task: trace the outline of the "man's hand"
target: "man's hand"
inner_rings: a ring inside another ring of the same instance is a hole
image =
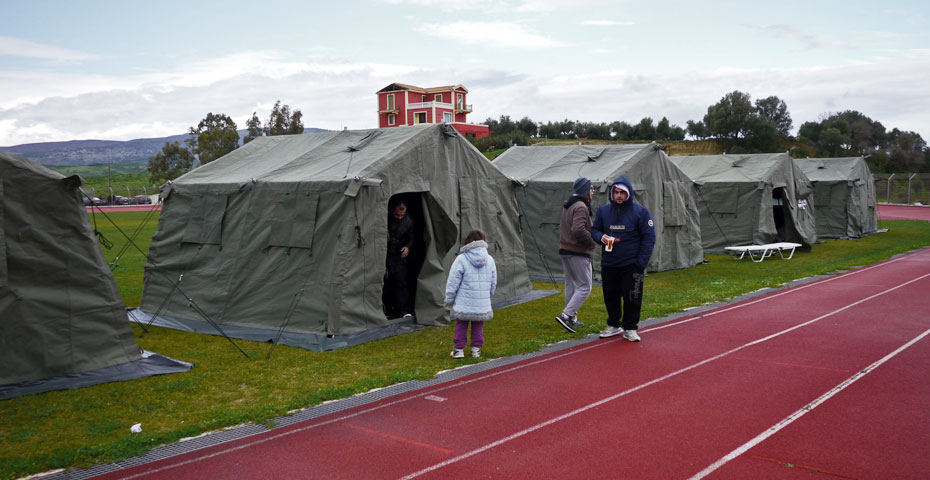
[[[408,256],[409,252],[409,248],[407,246],[403,246],[401,250],[401,256],[402,258],[406,258]]]
[[[604,234],[600,239],[601,243],[605,245],[607,245],[609,237],[608,235]]]

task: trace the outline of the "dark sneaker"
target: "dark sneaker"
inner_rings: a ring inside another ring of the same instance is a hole
[[[574,329],[571,317],[568,316],[562,313],[555,317],[557,322],[561,325],[567,330],[572,333],[576,333],[576,330]]]
[[[577,319],[577,316],[572,316],[571,319],[571,325],[577,330],[584,327],[586,325],[585,324]]]
[[[623,333],[623,337],[629,341],[632,342],[638,342],[642,341],[636,330],[624,330]]]

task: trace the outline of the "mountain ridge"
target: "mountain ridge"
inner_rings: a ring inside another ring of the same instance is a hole
[[[89,165],[115,163],[147,162],[148,158],[160,151],[166,142],[176,142],[183,143],[191,134],[181,134],[163,137],[143,138],[125,141],[103,140],[96,139],[30,143],[0,148],[8,152],[22,156],[44,165]],[[305,128],[304,133],[324,132],[329,130],[317,128]],[[247,133],[246,128],[238,131],[241,140]]]

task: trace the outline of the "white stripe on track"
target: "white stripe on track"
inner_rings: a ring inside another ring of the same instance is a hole
[[[823,403],[861,378],[928,335],[930,330],[926,330],[921,334],[866,368],[860,371],[802,408],[798,410],[756,437],[734,450],[692,477],[688,480],[697,480],[702,479],[728,462],[736,458],[773,435]]]
[[[846,310],[880,296],[930,276],[928,273],[860,300],[808,321],[760,339],[745,344],[660,377],[582,407],[544,422],[538,424],[473,450],[402,477],[400,480],[409,480],[468,458],[515,439],[574,416],[642,389],[686,372],[754,345],[762,343]]]
[[[498,376],[532,366],[555,360],[591,349],[611,344],[611,341],[593,343],[589,345],[515,366],[447,385],[407,397],[395,400],[352,413],[255,440],[244,444],[197,457],[174,464],[165,465],[161,467],[120,478],[120,480],[131,480],[158,473],[244,449],[294,434],[342,421],[351,418],[453,388]],[[819,281],[813,282],[775,294],[766,295],[759,299],[703,314],[687,319],[642,330],[644,332],[652,331],[686,323],[711,316],[726,311],[730,311],[818,285],[831,281],[867,271],[899,261],[915,253],[875,264]],[[700,363],[704,363],[719,357],[715,357]],[[730,351],[721,355],[726,355],[734,351]]]

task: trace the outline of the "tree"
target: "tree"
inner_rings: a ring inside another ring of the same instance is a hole
[[[524,132],[528,135],[532,137],[537,135],[538,129],[537,124],[528,117],[524,117],[516,123],[516,128]]]
[[[263,136],[263,130],[261,122],[255,111],[252,116],[246,123],[248,129],[248,133],[243,139],[243,145],[248,143],[256,138]]]
[[[792,125],[792,121],[785,102],[776,96],[771,96],[763,99],[760,99],[755,102],[756,112],[759,117],[773,125],[778,135],[785,137],[789,136]]]
[[[290,107],[286,104],[282,106],[279,99],[274,105],[268,121],[265,126],[264,130],[265,136],[270,136],[294,134],[299,134],[303,133],[304,129],[302,122],[302,112],[298,110],[291,112]]]
[[[703,121],[697,121],[697,122],[688,119],[686,132],[692,137],[701,140],[708,138],[710,135],[708,130]]]
[[[740,137],[746,130],[752,117],[755,113],[749,94],[738,91],[734,91],[727,94],[716,104],[709,106],[703,121],[712,136],[727,139],[735,139]]]
[[[189,170],[193,164],[194,160],[194,155],[186,148],[180,146],[178,141],[170,142],[166,142],[161,151],[148,159],[148,165],[147,169],[150,175],[150,181],[151,183],[160,185],[169,180],[173,180]]]
[[[815,143],[819,142],[820,134],[823,128],[822,124],[815,122],[809,122],[802,123],[798,133],[799,138],[803,137],[808,139],[812,142]]]
[[[665,117],[661,117],[663,118],[657,123],[655,131],[656,135],[656,139],[661,140],[665,140],[670,138],[672,131],[669,120]]]
[[[644,117],[638,124],[633,127],[632,136],[634,140],[647,140],[651,141],[656,139],[656,129],[653,123],[653,119],[650,117]]]
[[[610,129],[614,139],[617,140],[632,140],[633,127],[628,123],[624,121],[615,121],[610,124]]]
[[[192,152],[197,156],[202,166],[238,148],[239,143],[239,137],[236,123],[228,116],[224,114],[214,114],[210,112],[196,127],[190,127],[189,133],[193,136],[186,140]]]

